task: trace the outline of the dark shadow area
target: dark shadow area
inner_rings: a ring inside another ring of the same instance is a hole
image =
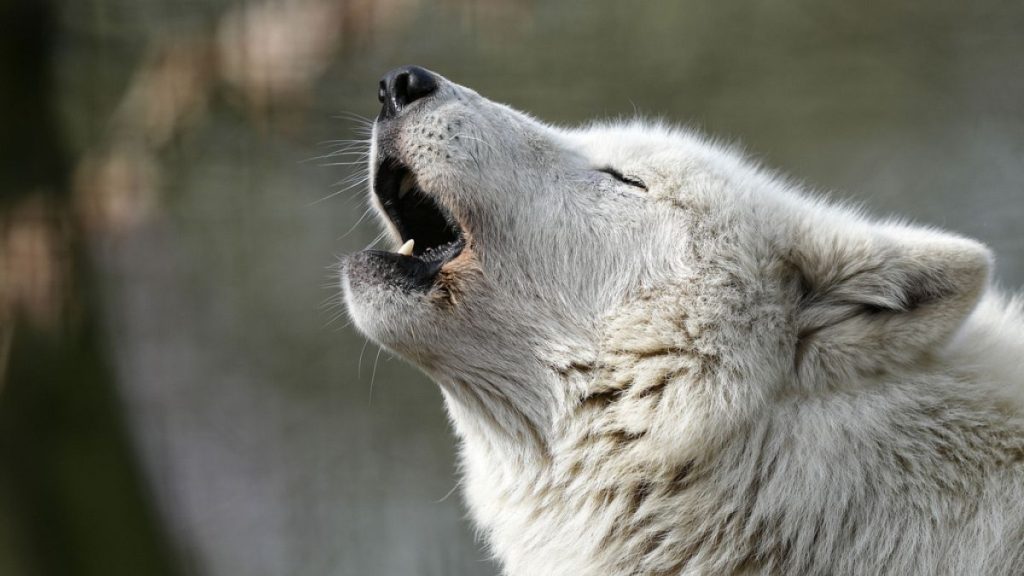
[[[18,303],[0,310],[3,369],[0,386],[0,573],[14,575],[169,575],[179,573],[162,525],[156,515],[126,429],[105,346],[87,246],[71,205],[69,182],[70,159],[63,144],[54,98],[53,51],[60,43],[53,4],[44,0],[8,0],[0,9],[0,77],[17,81],[6,83],[0,97],[0,146],[5,157],[0,173],[0,234],[5,239],[4,284],[6,295]]]

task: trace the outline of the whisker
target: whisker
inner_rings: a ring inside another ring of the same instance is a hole
[[[368,405],[372,406],[373,391],[377,369],[378,364],[383,347],[378,345],[378,352],[374,362],[374,365],[370,383],[369,392]]]
[[[336,191],[331,193],[324,197],[306,204],[306,208],[320,203],[343,193],[357,186],[359,186],[368,181],[368,177],[364,177],[347,185]]]
[[[368,171],[357,171],[340,180],[333,183],[332,186],[346,185],[354,181],[363,180],[369,180],[369,175]]]
[[[349,230],[345,232],[342,236],[336,239],[339,241],[344,239],[356,229],[363,220],[373,211],[373,207],[371,206],[366,209],[358,220],[351,226]]]
[[[363,356],[368,345],[370,341],[367,337],[364,342],[364,346],[362,347],[357,366],[357,379],[361,379],[361,368]]]
[[[334,146],[364,146],[369,147],[372,143],[371,139],[367,137],[368,138],[348,138],[323,140],[319,141],[316,145],[321,147]]]
[[[491,143],[484,140],[478,137],[463,133],[457,133],[452,136],[457,136],[463,138],[476,141],[485,145],[490,148],[491,152],[496,153],[498,152],[497,148]]]
[[[382,240],[390,234],[387,230],[384,230],[373,240],[367,245],[366,249],[376,248],[376,245]]]
[[[455,483],[455,484],[443,497],[433,503],[439,504],[444,502],[457,490],[461,483],[461,479]]]
[[[333,119],[349,121],[360,123],[366,125],[371,125],[375,122],[373,119],[366,117],[354,112],[348,111],[343,111],[330,117]]]
[[[352,166],[357,165],[361,166],[366,164],[366,160],[354,160],[356,161],[344,162],[331,162],[318,164],[318,167],[345,166]]]
[[[334,151],[324,154],[300,160],[299,163],[306,163],[318,160],[333,158],[341,156],[354,156],[364,158],[368,158],[368,152],[364,151],[348,150],[340,150],[338,151]]]

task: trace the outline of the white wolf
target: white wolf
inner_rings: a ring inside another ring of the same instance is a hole
[[[509,575],[726,574],[1024,574],[1024,315],[1019,301],[999,296],[990,286],[991,255],[983,245],[962,237],[892,221],[873,222],[854,210],[809,198],[795,185],[752,164],[734,151],[691,133],[642,123],[563,129],[548,126],[418,67],[389,72],[380,85],[383,110],[374,126],[370,168],[373,201],[400,248],[397,252],[364,251],[346,259],[342,282],[350,314],[363,333],[417,365],[439,384],[461,443],[465,498],[483,535]]]

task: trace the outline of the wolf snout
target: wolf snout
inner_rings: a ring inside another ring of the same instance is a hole
[[[427,96],[436,91],[438,84],[438,77],[426,69],[416,66],[403,66],[392,70],[385,74],[379,82],[378,99],[383,104],[379,117],[381,119],[390,119],[397,115],[404,107],[417,100]]]

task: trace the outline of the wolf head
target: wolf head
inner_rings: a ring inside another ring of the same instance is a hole
[[[400,253],[368,250],[347,258],[341,279],[350,315],[363,333],[414,363],[440,384],[460,433],[521,450],[547,446],[593,411],[614,407],[616,425],[628,434],[639,430],[697,450],[774,399],[794,391],[849,387],[920,366],[939,353],[975,305],[987,283],[991,255],[979,243],[936,231],[891,222],[875,223],[848,209],[807,198],[793,185],[745,161],[737,152],[690,133],[638,122],[565,129],[549,126],[423,69],[409,66],[390,72],[380,83],[381,112],[374,126],[370,154],[371,200]],[[634,407],[657,401],[660,417]],[[634,409],[621,408],[613,399],[633,399]]]

